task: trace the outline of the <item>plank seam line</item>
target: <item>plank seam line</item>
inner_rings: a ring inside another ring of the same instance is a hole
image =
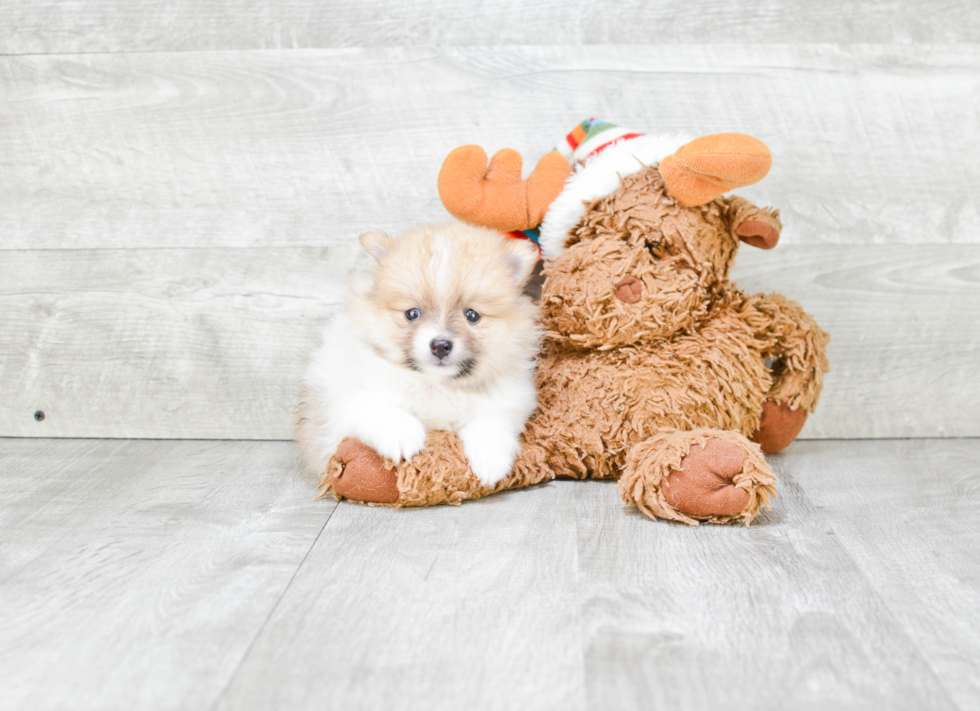
[[[186,442],[290,442],[295,440],[290,437],[271,438],[267,437],[245,438],[232,436],[226,437],[181,437],[165,436],[153,437],[149,436],[129,437],[105,435],[93,436],[68,436],[48,435],[44,436],[26,435],[14,435],[0,433],[0,441],[7,440],[65,441],[74,440],[135,441],[157,442],[161,441]],[[923,441],[950,442],[980,439],[980,433],[971,435],[939,436],[934,434],[905,436],[816,437],[802,435],[794,442],[851,442],[874,441]]]
[[[305,51],[357,49],[371,49],[371,47],[359,47],[299,47],[281,48],[263,47],[241,48],[169,49],[136,50],[132,49],[110,49],[94,51],[71,51],[33,52],[0,52],[0,57],[55,57],[124,55],[175,55],[196,53],[201,54],[244,53],[277,53],[295,51]]]
[[[339,501],[338,505],[333,508],[291,577],[255,634],[230,676],[228,681],[211,706],[212,711],[214,710],[227,694],[241,670],[245,662],[273,616],[279,605],[286,595],[326,527],[339,506]]]
[[[542,45],[531,42],[474,44],[470,43],[441,44],[435,41],[422,43],[406,42],[383,46],[371,45],[322,45],[250,47],[216,47],[140,49],[124,48],[92,50],[48,51],[0,51],[0,57],[54,57],[128,55],[245,54],[322,53],[326,54],[379,53],[403,50],[464,52],[469,49],[514,51],[519,50],[531,51],[540,49]],[[970,55],[978,42],[972,38],[967,41],[946,42],[940,41],[908,43],[894,40],[873,42],[796,42],[791,45],[806,48],[830,48],[835,50],[857,48],[909,50],[942,49],[951,45]],[[550,49],[556,48],[573,50],[630,47],[649,49],[658,46],[645,43],[625,43],[610,41],[595,43],[567,43],[545,45]],[[807,70],[811,67],[790,65],[766,65],[761,60],[738,68],[753,68]],[[701,49],[720,43],[686,41],[669,45],[673,48]],[[750,42],[722,43],[743,51],[754,46]],[[783,48],[788,43],[766,43]],[[432,57],[425,57],[414,62],[429,61]]]

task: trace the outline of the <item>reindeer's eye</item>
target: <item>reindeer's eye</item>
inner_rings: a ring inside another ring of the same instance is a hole
[[[411,308],[405,312],[405,316],[408,321],[415,321],[421,316],[421,312],[416,308]]]

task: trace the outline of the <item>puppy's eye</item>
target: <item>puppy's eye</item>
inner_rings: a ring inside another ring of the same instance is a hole
[[[412,321],[416,320],[421,316],[421,312],[416,308],[411,308],[405,312],[405,316],[408,321]]]
[[[476,323],[481,319],[481,315],[472,309],[465,310],[465,316],[468,322],[472,324]]]

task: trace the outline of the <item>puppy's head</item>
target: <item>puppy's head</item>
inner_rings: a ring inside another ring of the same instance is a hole
[[[362,245],[377,261],[354,302],[356,325],[376,351],[390,361],[433,378],[455,381],[462,385],[485,383],[532,360],[538,343],[536,308],[522,292],[538,259],[535,245],[523,240],[507,240],[495,231],[453,223],[446,225],[418,227],[394,239],[381,232],[369,232],[359,238]]]

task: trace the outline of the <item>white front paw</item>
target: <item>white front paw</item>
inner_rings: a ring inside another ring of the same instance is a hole
[[[469,426],[461,431],[459,435],[463,442],[466,455],[473,472],[484,486],[493,486],[503,479],[510,473],[520,448],[518,438],[494,428]]]
[[[403,459],[409,460],[424,449],[427,433],[422,423],[417,417],[400,410],[392,410],[385,412],[378,412],[368,431],[362,433],[360,439],[385,457],[397,463]]]

